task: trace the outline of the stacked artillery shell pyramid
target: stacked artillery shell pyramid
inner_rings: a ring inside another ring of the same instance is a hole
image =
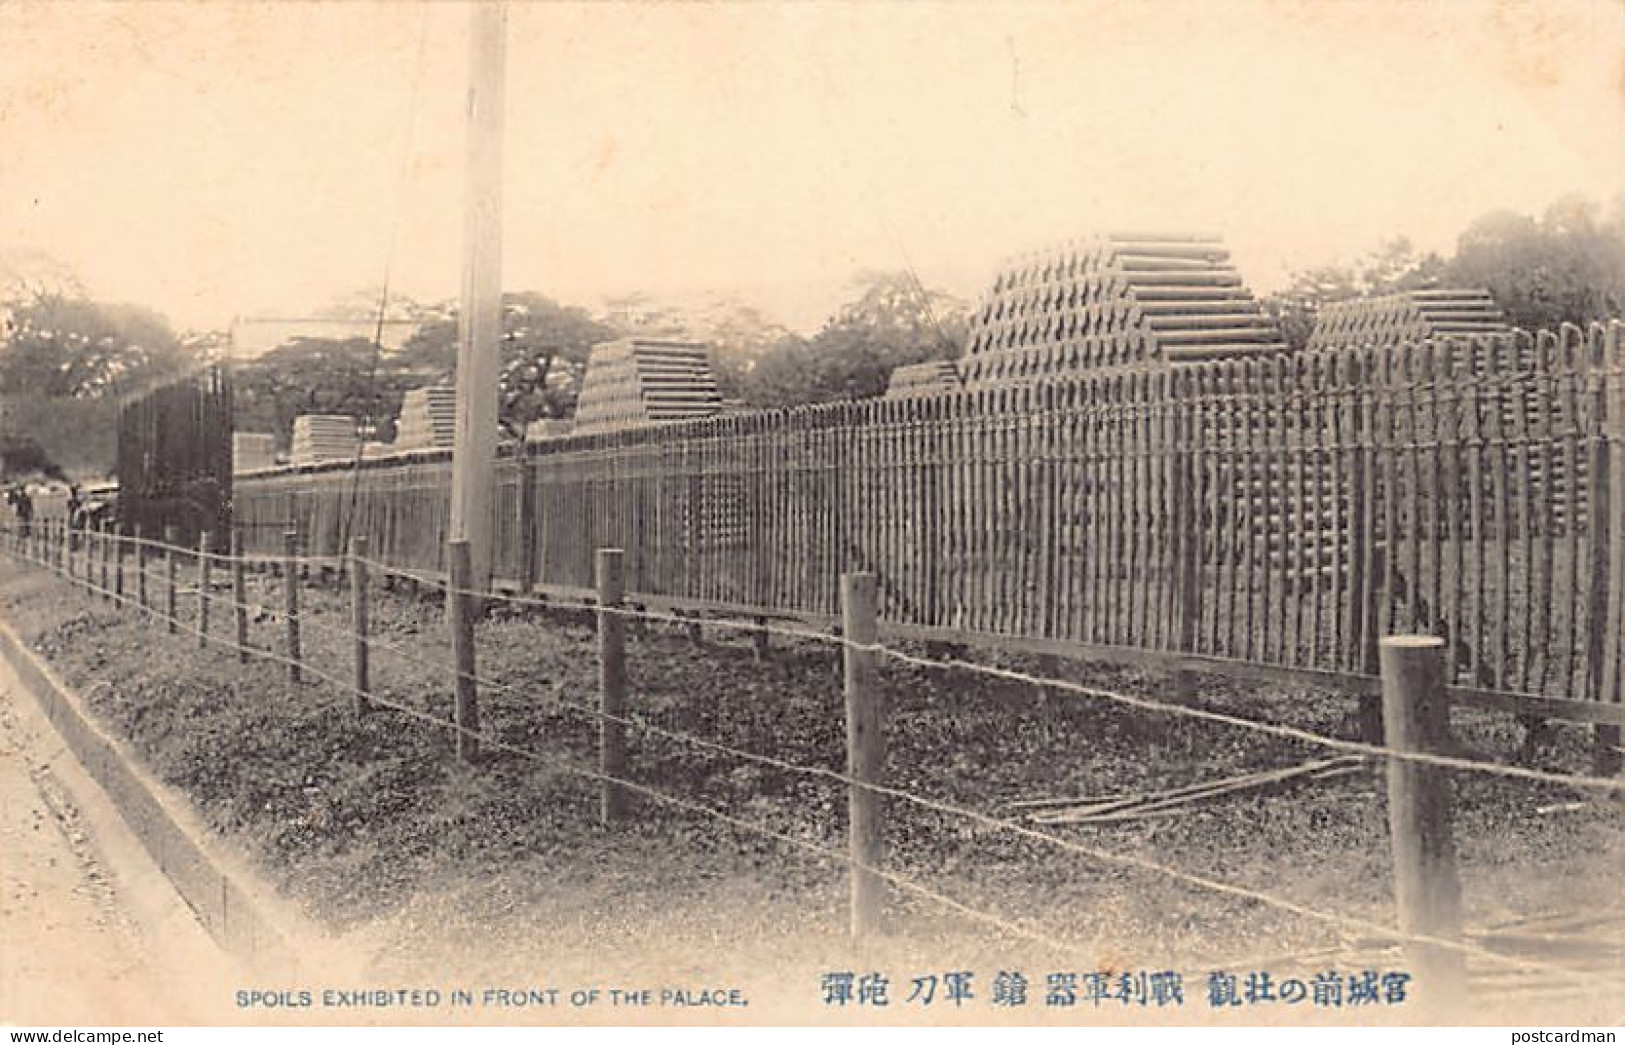
[[[1476,288],[1451,288],[1407,291],[1328,304],[1321,309],[1307,347],[1314,349],[1351,345],[1386,346],[1441,337],[1459,337],[1507,333],[1511,329],[1504,314],[1487,290]]]
[[[355,458],[359,444],[356,419],[346,415],[330,415],[308,414],[299,416],[294,420],[289,462],[296,466],[319,463],[325,461]]]
[[[955,363],[945,360],[933,360],[896,367],[891,373],[886,393],[887,399],[920,398],[938,396],[958,392],[963,387]]]
[[[1514,432],[1532,419],[1548,432],[1569,430],[1578,423],[1571,401],[1555,392],[1551,376],[1559,371],[1553,358],[1557,344],[1515,333],[1488,291],[1480,288],[1445,288],[1410,291],[1325,305],[1308,344],[1311,349],[1354,345],[1384,347],[1441,339],[1490,337],[1517,354],[1515,372],[1524,376],[1521,398],[1509,387],[1500,399],[1500,423],[1505,432]],[[1526,449],[1526,467],[1536,503],[1541,504],[1549,524],[1566,533],[1571,512],[1589,510],[1589,464],[1585,455],[1578,456],[1571,467],[1564,455]],[[1571,496],[1570,471],[1575,477]]]
[[[1029,254],[1006,267],[971,318],[967,349],[958,369],[967,389],[1020,383],[1083,370],[1138,369],[1279,353],[1287,349],[1276,323],[1264,312],[1229,261],[1229,252],[1215,236],[1109,234]]]
[[[276,464],[275,445],[275,436],[269,433],[233,432],[233,471],[236,473],[273,468]]]
[[[584,434],[713,416],[721,412],[722,402],[706,345],[697,342],[644,338],[626,338],[594,346],[591,352],[577,407],[575,432]]]
[[[403,398],[394,445],[396,450],[408,450],[453,446],[455,439],[455,418],[456,412],[455,389],[447,384],[409,390]]]

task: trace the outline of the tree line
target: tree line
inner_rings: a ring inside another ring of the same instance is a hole
[[[530,291],[505,294],[500,393],[502,424],[516,438],[532,420],[572,416],[592,345],[631,334],[689,337],[711,344],[722,395],[751,408],[773,408],[880,395],[895,367],[962,354],[969,304],[922,283],[909,271],[862,273],[848,287],[848,297],[813,335],[791,332],[752,306],[727,298],[693,308],[666,307],[645,295],[628,295],[598,313]],[[1290,345],[1305,344],[1319,309],[1330,302],[1412,288],[1468,286],[1487,288],[1515,326],[1537,329],[1625,315],[1625,195],[1606,208],[1584,199],[1564,199],[1536,217],[1502,210],[1480,216],[1463,231],[1451,256],[1418,252],[1405,237],[1391,238],[1355,262],[1306,268],[1260,303],[1277,318]],[[17,281],[0,298],[0,397],[33,400],[115,400],[186,373],[222,350],[221,335],[181,335],[157,312],[138,305],[95,301],[67,280],[45,285]],[[395,298],[390,313],[417,321],[418,331],[397,351],[380,351],[370,338],[298,338],[233,368],[239,430],[287,433],[300,413],[348,413],[370,426],[369,437],[388,442],[405,392],[449,378],[455,370],[457,318],[454,304],[426,305]],[[0,424],[0,464],[6,473],[49,470],[50,460],[27,435]],[[350,319],[375,315],[377,295],[356,295],[336,309]]]

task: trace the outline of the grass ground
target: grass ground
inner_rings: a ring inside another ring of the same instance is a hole
[[[455,760],[448,732],[384,709],[359,719],[342,689],[316,680],[292,688],[277,665],[165,633],[161,622],[92,599],[37,568],[0,565],[0,608],[162,779],[190,795],[212,827],[241,848],[276,886],[359,953],[382,982],[730,984],[751,994],[750,1019],[830,1019],[819,990],[824,971],[873,967],[893,975],[893,1019],[990,1019],[986,990],[996,970],[1023,970],[1036,985],[1060,970],[1183,970],[1188,1003],[1178,1012],[1124,1006],[1110,1016],[1135,1022],[1210,1019],[1205,984],[1208,971],[1403,968],[1404,959],[1365,934],[892,799],[887,803],[886,868],[961,903],[1064,943],[1058,948],[1023,940],[920,897],[893,893],[886,939],[855,952],[845,937],[846,870],[838,863],[694,812],[636,798],[629,822],[607,829],[597,823],[597,785],[567,771],[596,764],[596,722],[567,706],[597,701],[596,644],[588,622],[499,610],[479,626],[479,644],[483,718],[489,734],[544,761],[495,750],[473,768]],[[887,782],[898,788],[999,816],[1010,800],[1170,787],[1315,758],[1323,751],[1245,730],[1159,715],[951,669],[925,669],[888,660],[880,673],[887,709]],[[1374,771],[1274,796],[1235,796],[1162,819],[1052,830],[1075,843],[1270,894],[1310,909],[1393,924],[1384,794]],[[842,697],[830,647],[777,641],[769,662],[756,663],[747,636],[711,628],[703,642],[657,625],[629,640],[631,709],[660,727],[795,764],[840,769],[844,756]],[[1560,786],[1457,772],[1457,834],[1468,924],[1475,928],[1569,915],[1619,925],[1625,827],[1616,805]],[[845,850],[845,798],[839,783],[636,731],[628,739],[633,779],[836,853]],[[450,714],[449,649],[435,599],[397,591],[374,604],[376,636],[412,654],[374,653],[378,694],[438,717]],[[1330,694],[1208,679],[1197,701],[1233,714],[1354,738],[1353,701]],[[1475,959],[1481,994],[1465,1018],[1495,1023],[1618,1018],[1614,996],[1542,990],[1509,995],[1509,970]],[[305,658],[322,672],[349,677],[348,600],[339,587],[305,588]],[[974,1010],[899,1005],[913,975],[975,969],[982,984]],[[1485,755],[1508,758],[1522,738],[1504,717],[1466,713],[1455,723],[1461,741]],[[1121,669],[1073,665],[1066,677],[1126,693],[1157,694],[1162,680]],[[1587,734],[1563,729],[1539,754],[1541,769],[1587,772]],[[1238,1011],[1253,1021],[1332,1018],[1333,1011],[1261,1006]],[[1016,1020],[1099,1019],[1107,1010],[1060,1010],[1035,1004]],[[255,645],[279,650],[281,624],[263,616],[251,628]],[[251,602],[280,605],[271,578],[254,577]],[[1405,1023],[1414,1014],[1398,1007],[1354,1015]],[[228,621],[219,604],[212,629],[224,639]],[[183,619],[194,620],[196,597],[182,599]]]

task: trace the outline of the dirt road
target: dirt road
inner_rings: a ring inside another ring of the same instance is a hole
[[[155,1026],[192,1022],[197,983],[165,973],[166,969],[188,968],[177,961],[182,955],[208,960],[189,913],[116,823],[106,820],[111,810],[89,808],[104,801],[41,717],[6,666],[0,662],[0,1023],[29,1026]]]

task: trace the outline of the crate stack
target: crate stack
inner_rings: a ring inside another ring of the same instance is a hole
[[[1348,346],[1387,346],[1445,337],[1464,337],[1507,333],[1510,329],[1504,314],[1486,289],[1476,288],[1444,288],[1401,292],[1326,304],[1321,308],[1307,347],[1312,349]]]
[[[935,397],[959,392],[963,386],[957,368],[951,360],[932,360],[898,367],[891,372],[885,397],[889,399],[913,399]]]
[[[360,446],[356,420],[348,415],[307,414],[298,416],[294,421],[289,463],[299,466],[335,460],[354,459]]]
[[[395,450],[413,450],[430,448],[449,447],[454,444],[456,407],[454,388],[446,384],[410,390],[405,393],[398,421],[394,445]]]
[[[269,433],[234,432],[232,442],[233,473],[240,473],[271,468],[276,466],[275,436]]]
[[[1277,354],[1287,349],[1278,326],[1244,285],[1220,239],[1207,236],[1112,233],[1028,254],[1007,265],[970,319],[967,347],[958,369],[965,386],[970,389],[1021,384],[1084,370],[1150,369],[1195,362]]]
[[[590,356],[577,407],[574,432],[585,434],[714,416],[721,412],[723,405],[706,345],[694,342],[644,338],[626,338],[594,346]]]

